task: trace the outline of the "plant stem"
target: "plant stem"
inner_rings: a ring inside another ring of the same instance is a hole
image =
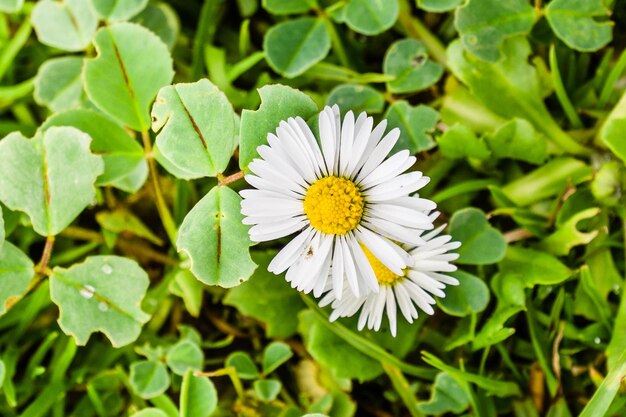
[[[37,273],[41,275],[46,275],[50,258],[54,244],[55,240],[55,236],[48,236],[45,243],[41,258],[37,266]]]
[[[400,370],[396,367],[388,363],[382,362],[382,366],[389,377],[396,391],[400,396],[407,409],[412,417],[424,417],[424,414],[419,410],[417,401],[410,387],[408,382]]]
[[[332,42],[333,48],[339,60],[343,67],[348,68],[352,68],[352,66],[346,50],[344,46],[343,42],[334,24],[323,10],[318,10],[318,14],[323,20],[326,26]]]
[[[157,168],[154,159],[152,149],[150,136],[147,131],[142,131],[141,134],[144,147],[144,151],[147,161],[156,201],[157,209],[163,225],[171,243],[175,246],[177,232],[177,228],[172,216],[166,203],[160,188]]]
[[[236,173],[225,177],[222,174],[218,175],[218,183],[221,185],[228,185],[239,180],[244,178],[244,171],[240,171]]]

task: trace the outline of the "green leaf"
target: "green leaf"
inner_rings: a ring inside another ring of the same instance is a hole
[[[199,281],[195,277],[189,270],[178,270],[174,276],[174,280],[170,282],[168,289],[171,293],[182,298],[188,312],[194,317],[198,317],[202,306],[204,285]]]
[[[272,14],[276,15],[299,14],[304,13],[311,9],[311,2],[308,0],[262,0],[262,7]]]
[[[426,11],[437,13],[440,13],[452,10],[456,7],[461,4],[463,0],[417,0],[418,7]]]
[[[132,416],[130,417],[168,417],[166,413],[163,411],[157,408],[145,408],[136,413],[132,414]]]
[[[147,240],[157,245],[163,245],[163,241],[157,236],[136,216],[126,209],[122,208],[118,208],[113,211],[102,211],[96,214],[96,220],[102,228],[117,234],[125,233],[129,233]]]
[[[366,35],[376,35],[383,32],[392,27],[399,15],[399,7],[398,0],[388,0],[383,2],[378,0],[350,0],[345,7],[344,15],[345,21],[350,28],[359,33]]]
[[[601,49],[611,41],[612,37],[613,25],[611,21],[596,21],[596,17],[606,17],[610,15],[610,10],[606,8],[603,0],[552,0],[545,9],[545,14],[548,21],[555,33],[567,46],[578,51],[591,52]]]
[[[592,172],[590,167],[584,163],[576,159],[567,157],[562,157],[551,160],[546,164],[506,185],[502,190],[506,196],[516,204],[520,206],[526,206],[541,200],[558,194],[562,192],[569,186],[574,186],[590,178]]]
[[[178,16],[169,4],[165,3],[157,3],[155,4],[150,4],[139,14],[132,19],[132,22],[137,23],[149,29],[153,32],[172,50],[176,43],[180,30],[180,22]]]
[[[265,380],[260,380],[254,381],[253,386],[255,392],[260,400],[267,402],[273,401],[276,399],[282,388],[282,384],[279,380],[271,379],[267,379]]]
[[[299,116],[306,120],[314,115],[318,110],[316,105],[306,94],[287,86],[276,84],[262,87],[258,91],[261,98],[261,104],[258,110],[254,111],[244,109],[241,116],[240,147],[239,164],[242,169],[247,169],[249,163],[259,155],[255,149],[259,146],[267,143],[267,133],[275,131],[281,121],[293,117]]]
[[[24,0],[0,0],[0,11],[2,12],[9,13],[13,13],[18,12],[22,8],[24,4]]]
[[[130,369],[129,381],[133,391],[143,398],[148,399],[156,397],[165,392],[170,384],[170,377],[164,363],[148,360],[134,362],[131,364]]]
[[[364,111],[369,114],[376,114],[383,111],[385,104],[384,96],[377,90],[367,85],[341,84],[332,89],[326,100],[326,104],[330,106],[337,104],[341,110],[342,115],[351,110],[356,114]]]
[[[233,367],[237,372],[238,376],[242,379],[254,379],[258,378],[259,374],[258,370],[254,362],[248,353],[241,351],[237,351],[230,354],[227,358],[225,362],[225,367]]]
[[[109,21],[127,20],[136,15],[144,9],[148,3],[149,0],[90,0],[93,7],[100,17]]]
[[[493,134],[489,134],[485,136],[485,140],[494,157],[499,158],[507,158],[520,160],[535,164],[542,164],[547,157],[547,143],[544,137],[536,132],[532,125],[527,120],[515,118],[506,123],[497,129]]]
[[[430,400],[419,404],[418,407],[424,414],[433,415],[438,415],[450,412],[457,414],[461,413],[469,406],[469,399],[461,385],[446,372],[442,372],[436,375]]]
[[[181,340],[169,350],[166,356],[166,362],[174,374],[184,376],[188,370],[197,371],[202,369],[204,358],[204,354],[198,345],[188,340]]]
[[[263,45],[267,61],[271,68],[288,78],[293,78],[301,74],[318,62],[325,58],[330,49],[330,38],[326,25],[322,19],[303,17],[293,20],[289,20],[278,24],[271,28],[265,35]]]
[[[259,266],[248,282],[230,290],[224,299],[224,304],[236,307],[242,314],[250,316],[265,323],[267,336],[273,338],[287,338],[296,333],[298,323],[297,314],[304,306],[297,292],[292,289],[282,275],[277,276],[266,270],[275,253],[261,252],[252,252],[252,258]]]
[[[562,149],[574,154],[588,154],[588,148],[578,143],[568,136],[553,119],[543,102],[543,91],[537,69],[528,63],[531,50],[528,41],[523,37],[517,36],[504,41],[501,51],[502,55],[501,59],[494,63],[483,61],[465,53],[460,41],[452,42],[447,49],[448,65],[454,75],[467,85],[474,96],[480,100],[489,110],[506,119],[523,118],[532,123],[535,128]]]
[[[525,0],[509,0],[505,2],[497,0],[469,0],[465,5],[457,9],[455,15],[455,25],[460,34],[465,49],[481,59],[489,61],[497,61],[500,55],[500,48],[504,39],[516,35],[529,33],[535,21],[534,8]]]
[[[194,376],[192,371],[188,370],[184,376],[181,388],[180,403],[180,417],[208,417],[213,414],[217,407],[218,401],[218,397],[217,392],[213,383],[208,377]]]
[[[6,369],[3,361],[0,358],[0,388],[2,387],[4,380],[6,372]]]
[[[33,263],[28,256],[8,241],[6,241],[0,247],[0,315],[3,314],[24,295],[35,273]]]
[[[453,159],[472,158],[479,160],[485,160],[489,158],[491,154],[487,146],[482,138],[477,138],[473,131],[464,125],[457,124],[450,127],[445,133],[436,139],[441,152],[445,157]]]
[[[626,141],[623,140],[623,133],[626,128],[626,118],[610,119],[602,128],[600,132],[600,138],[609,148],[613,153],[625,163],[626,163]]]
[[[282,342],[271,342],[265,349],[263,354],[262,365],[264,375],[268,375],[292,357],[293,353],[288,345]]]
[[[5,239],[5,227],[3,213],[2,207],[0,204],[0,248],[1,250]]]
[[[67,269],[55,267],[50,278],[50,298],[60,309],[59,325],[64,332],[73,337],[78,345],[85,345],[93,332],[100,331],[108,337],[114,347],[123,346],[136,340],[141,331],[141,327],[151,317],[141,310],[140,305],[149,284],[148,275],[134,260],[116,256],[91,256],[82,263],[76,264]]]
[[[53,115],[40,127],[44,131],[53,126],[72,126],[92,136],[91,148],[93,152],[100,154],[104,163],[104,172],[97,178],[96,185],[111,185],[129,192],[136,192],[143,184],[147,177],[147,164],[144,158],[144,152],[141,146],[129,133],[116,123],[96,111],[83,109],[77,109]],[[131,179],[130,186],[126,186],[125,181]],[[135,182],[134,178],[137,172],[139,176]]]
[[[228,187],[216,186],[192,208],[185,218],[180,228],[176,244],[179,251],[184,252],[189,258],[191,265],[190,269],[198,279],[208,285],[217,285],[227,288],[236,286],[247,280],[256,268],[256,264],[251,260],[248,247],[251,243],[248,236],[248,227],[242,224],[243,217],[240,212],[240,203],[241,199],[238,194]]]
[[[85,49],[90,43],[98,25],[98,20],[87,1],[83,0],[66,0],[59,2],[47,0],[38,1],[32,12],[32,22],[39,41],[44,44],[67,51],[79,51]]]
[[[147,131],[150,126],[149,108],[159,89],[170,83],[173,77],[172,60],[166,45],[150,31],[137,24],[119,23],[101,29],[95,34],[94,42],[98,55],[93,59],[86,60],[83,74],[86,92],[91,101],[101,110],[121,123],[137,131]]]
[[[387,83],[387,89],[392,93],[408,93],[423,90],[436,83],[441,77],[443,73],[443,67],[439,64],[430,60],[427,48],[423,42],[413,39],[402,39],[392,44],[385,54],[383,68],[385,74],[391,75],[396,77],[394,80]]]
[[[449,232],[453,240],[461,242],[461,246],[457,251],[460,256],[456,262],[460,264],[466,264],[479,265],[495,263],[501,260],[504,256],[507,246],[503,236],[500,232],[489,224],[485,215],[481,210],[472,207],[460,210],[454,213],[451,219]]]
[[[388,122],[388,130],[396,127],[400,129],[400,137],[393,150],[397,151],[408,149],[411,153],[415,153],[431,149],[436,145],[432,138],[432,134],[439,119],[439,114],[433,108],[423,105],[419,105],[413,108],[407,101],[397,101],[390,105],[385,115]]]
[[[232,107],[225,95],[206,78],[195,83],[166,86],[160,90],[152,110],[152,128],[157,134],[156,140],[161,156],[177,167],[177,171],[183,171],[187,173],[182,179],[192,179],[220,174],[226,169],[236,145],[235,122],[235,115]]]
[[[316,361],[332,370],[335,375],[340,378],[355,378],[361,381],[371,380],[382,373],[383,369],[379,361],[372,358],[353,347],[318,321],[322,320],[310,310],[305,310],[298,315],[300,320],[299,331],[303,336],[307,350]]]
[[[45,106],[54,112],[58,112],[78,107],[84,107],[88,101],[83,90],[81,76],[83,63],[83,59],[78,57],[62,57],[60,58],[55,58],[45,61],[39,68],[34,84],[34,90],[33,97],[38,104]]]
[[[30,140],[17,133],[13,133],[0,141],[0,199],[10,209],[23,211],[29,215],[35,231],[44,236],[54,236],[67,227],[95,197],[94,181],[103,171],[102,157],[93,155],[89,150],[90,136],[76,129],[69,127],[54,127]]]
[[[537,285],[553,285],[561,283],[571,276],[572,271],[563,264],[555,257],[546,253],[530,249],[514,246],[509,246],[505,257],[500,264],[500,271],[508,273],[514,273],[523,276],[523,281],[528,288]]]
[[[593,230],[589,232],[581,232],[578,228],[578,223],[584,220],[595,218],[600,212],[600,208],[592,207],[577,213],[561,225],[557,226],[557,230],[542,240],[539,247],[548,252],[560,256],[566,256],[574,246],[585,245],[591,242],[598,235],[598,230]]]
[[[482,311],[487,307],[490,297],[489,290],[484,281],[477,277],[463,271],[457,271],[449,274],[459,280],[460,284],[457,286],[448,286],[445,291],[446,297],[438,300],[439,304],[443,311],[450,315],[460,317],[464,317],[473,313],[478,313]]]

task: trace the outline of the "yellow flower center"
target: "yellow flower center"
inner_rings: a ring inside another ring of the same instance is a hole
[[[365,245],[362,244],[360,245],[364,252],[373,270],[378,281],[382,285],[387,285],[391,286],[397,281],[405,277],[397,275],[386,267],[380,260],[373,255]]]
[[[312,226],[323,233],[335,235],[343,235],[354,229],[359,223],[363,214],[364,200],[357,186],[351,181],[340,177],[328,176],[318,180],[309,187],[304,199],[304,211]]]

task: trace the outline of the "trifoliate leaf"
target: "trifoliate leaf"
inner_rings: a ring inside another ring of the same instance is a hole
[[[149,360],[133,362],[130,367],[129,383],[133,390],[142,398],[147,399],[156,397],[166,391],[170,384],[170,376],[164,363],[155,361]]]
[[[290,346],[282,342],[271,342],[265,349],[263,353],[262,363],[263,373],[266,375],[272,372],[285,362],[290,359],[293,355]]]
[[[170,349],[166,357],[166,362],[174,374],[182,376],[186,374],[188,370],[197,371],[202,369],[204,358],[204,354],[198,345],[188,340],[181,340]]]
[[[271,13],[275,15],[298,14],[304,13],[311,9],[311,2],[307,0],[262,0],[262,7]]]
[[[256,379],[259,375],[259,373],[256,365],[250,356],[247,352],[240,351],[236,351],[228,356],[225,362],[225,367],[233,367],[237,372],[238,376],[242,379]]]
[[[133,260],[116,256],[94,256],[88,258],[82,263],[74,265],[67,269],[56,267],[50,277],[50,298],[60,309],[59,325],[64,332],[73,337],[78,345],[85,345],[93,332],[100,331],[108,337],[114,347],[123,346],[136,340],[140,333],[142,325],[151,317],[141,310],[140,305],[149,284],[149,279],[145,271]]]
[[[44,236],[54,236],[67,227],[95,197],[94,181],[104,171],[101,157],[92,154],[89,150],[91,139],[88,135],[72,127],[53,127],[31,140],[27,139],[18,133],[13,133],[0,141],[0,200],[10,209],[23,211],[29,215],[35,231]]]
[[[459,280],[459,286],[448,286],[445,291],[446,296],[438,300],[439,304],[443,311],[450,315],[459,317],[463,317],[473,313],[478,313],[484,310],[488,305],[490,296],[489,289],[483,280],[471,274],[459,270],[448,274]]]
[[[359,33],[366,35],[376,35],[392,27],[399,15],[399,7],[398,0],[387,0],[383,2],[378,0],[350,0],[345,7],[344,16],[345,21],[350,28]]]
[[[424,105],[412,106],[407,101],[396,101],[389,107],[385,116],[388,122],[388,129],[396,128],[400,128],[400,138],[394,147],[394,151],[399,151],[407,148],[411,153],[415,153],[431,149],[436,145],[431,134],[435,129],[436,125],[440,115],[432,108]]]
[[[461,242],[461,246],[457,251],[460,256],[456,262],[460,264],[471,264],[475,265],[490,264],[500,261],[504,256],[507,245],[501,232],[494,228],[489,224],[485,215],[481,210],[472,207],[460,210],[454,213],[450,221],[450,234],[455,241]]]
[[[109,21],[117,21],[129,19],[143,10],[147,5],[149,0],[90,0],[93,7],[100,17]]]
[[[46,106],[54,112],[58,112],[74,108],[85,106],[88,101],[84,92],[81,77],[83,63],[83,59],[78,57],[62,57],[48,60],[41,65],[35,79],[33,97],[38,104]]]
[[[181,388],[180,401],[180,417],[209,417],[216,410],[218,402],[218,397],[216,389],[212,381],[207,377],[195,376],[191,370],[188,370],[184,376]]]
[[[280,392],[282,388],[282,384],[279,380],[271,379],[267,379],[265,380],[260,380],[254,381],[253,386],[255,392],[259,399],[266,402],[274,401]]]
[[[463,2],[463,0],[417,0],[417,4],[419,8],[429,12],[440,13],[452,10]]]

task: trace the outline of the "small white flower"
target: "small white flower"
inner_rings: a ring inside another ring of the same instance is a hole
[[[443,225],[421,237],[427,242],[408,251],[415,262],[400,274],[396,274],[387,268],[369,250],[364,251],[381,286],[380,292],[357,297],[352,294],[345,294],[340,300],[336,297],[333,288],[327,287],[329,291],[320,302],[320,306],[326,306],[330,304],[333,310],[330,317],[330,322],[342,317],[349,317],[361,310],[357,329],[362,330],[366,324],[369,329],[379,330],[382,322],[383,314],[386,310],[392,335],[396,336],[397,318],[397,306],[409,324],[419,316],[416,306],[427,314],[434,314],[432,306],[436,300],[430,295],[445,298],[444,289],[446,285],[459,285],[458,280],[445,274],[457,270],[450,262],[458,258],[458,254],[448,252],[460,248],[460,242],[451,242],[451,236],[447,235],[438,236],[445,226]],[[433,222],[440,213],[433,213],[431,217]]]
[[[286,279],[296,289],[320,297],[330,280],[336,298],[341,299],[345,285],[357,296],[379,291],[380,285],[362,247],[366,247],[391,271],[400,275],[414,260],[398,243],[416,246],[424,243],[420,233],[433,227],[431,219],[424,213],[436,208],[434,202],[411,195],[428,183],[429,179],[417,171],[405,173],[417,161],[406,149],[386,158],[399,138],[399,129],[393,129],[383,137],[388,122],[384,120],[374,128],[372,119],[362,112],[357,118],[349,111],[341,124],[339,109],[336,105],[319,113],[319,143],[305,121],[299,117],[282,121],[274,134],[268,133],[268,144],[257,148],[260,157],[248,165],[254,175],[246,175],[246,181],[257,189],[241,191],[244,224],[252,225],[249,232],[252,241],[263,242],[296,234],[271,262],[268,269],[277,275],[287,270]]]

